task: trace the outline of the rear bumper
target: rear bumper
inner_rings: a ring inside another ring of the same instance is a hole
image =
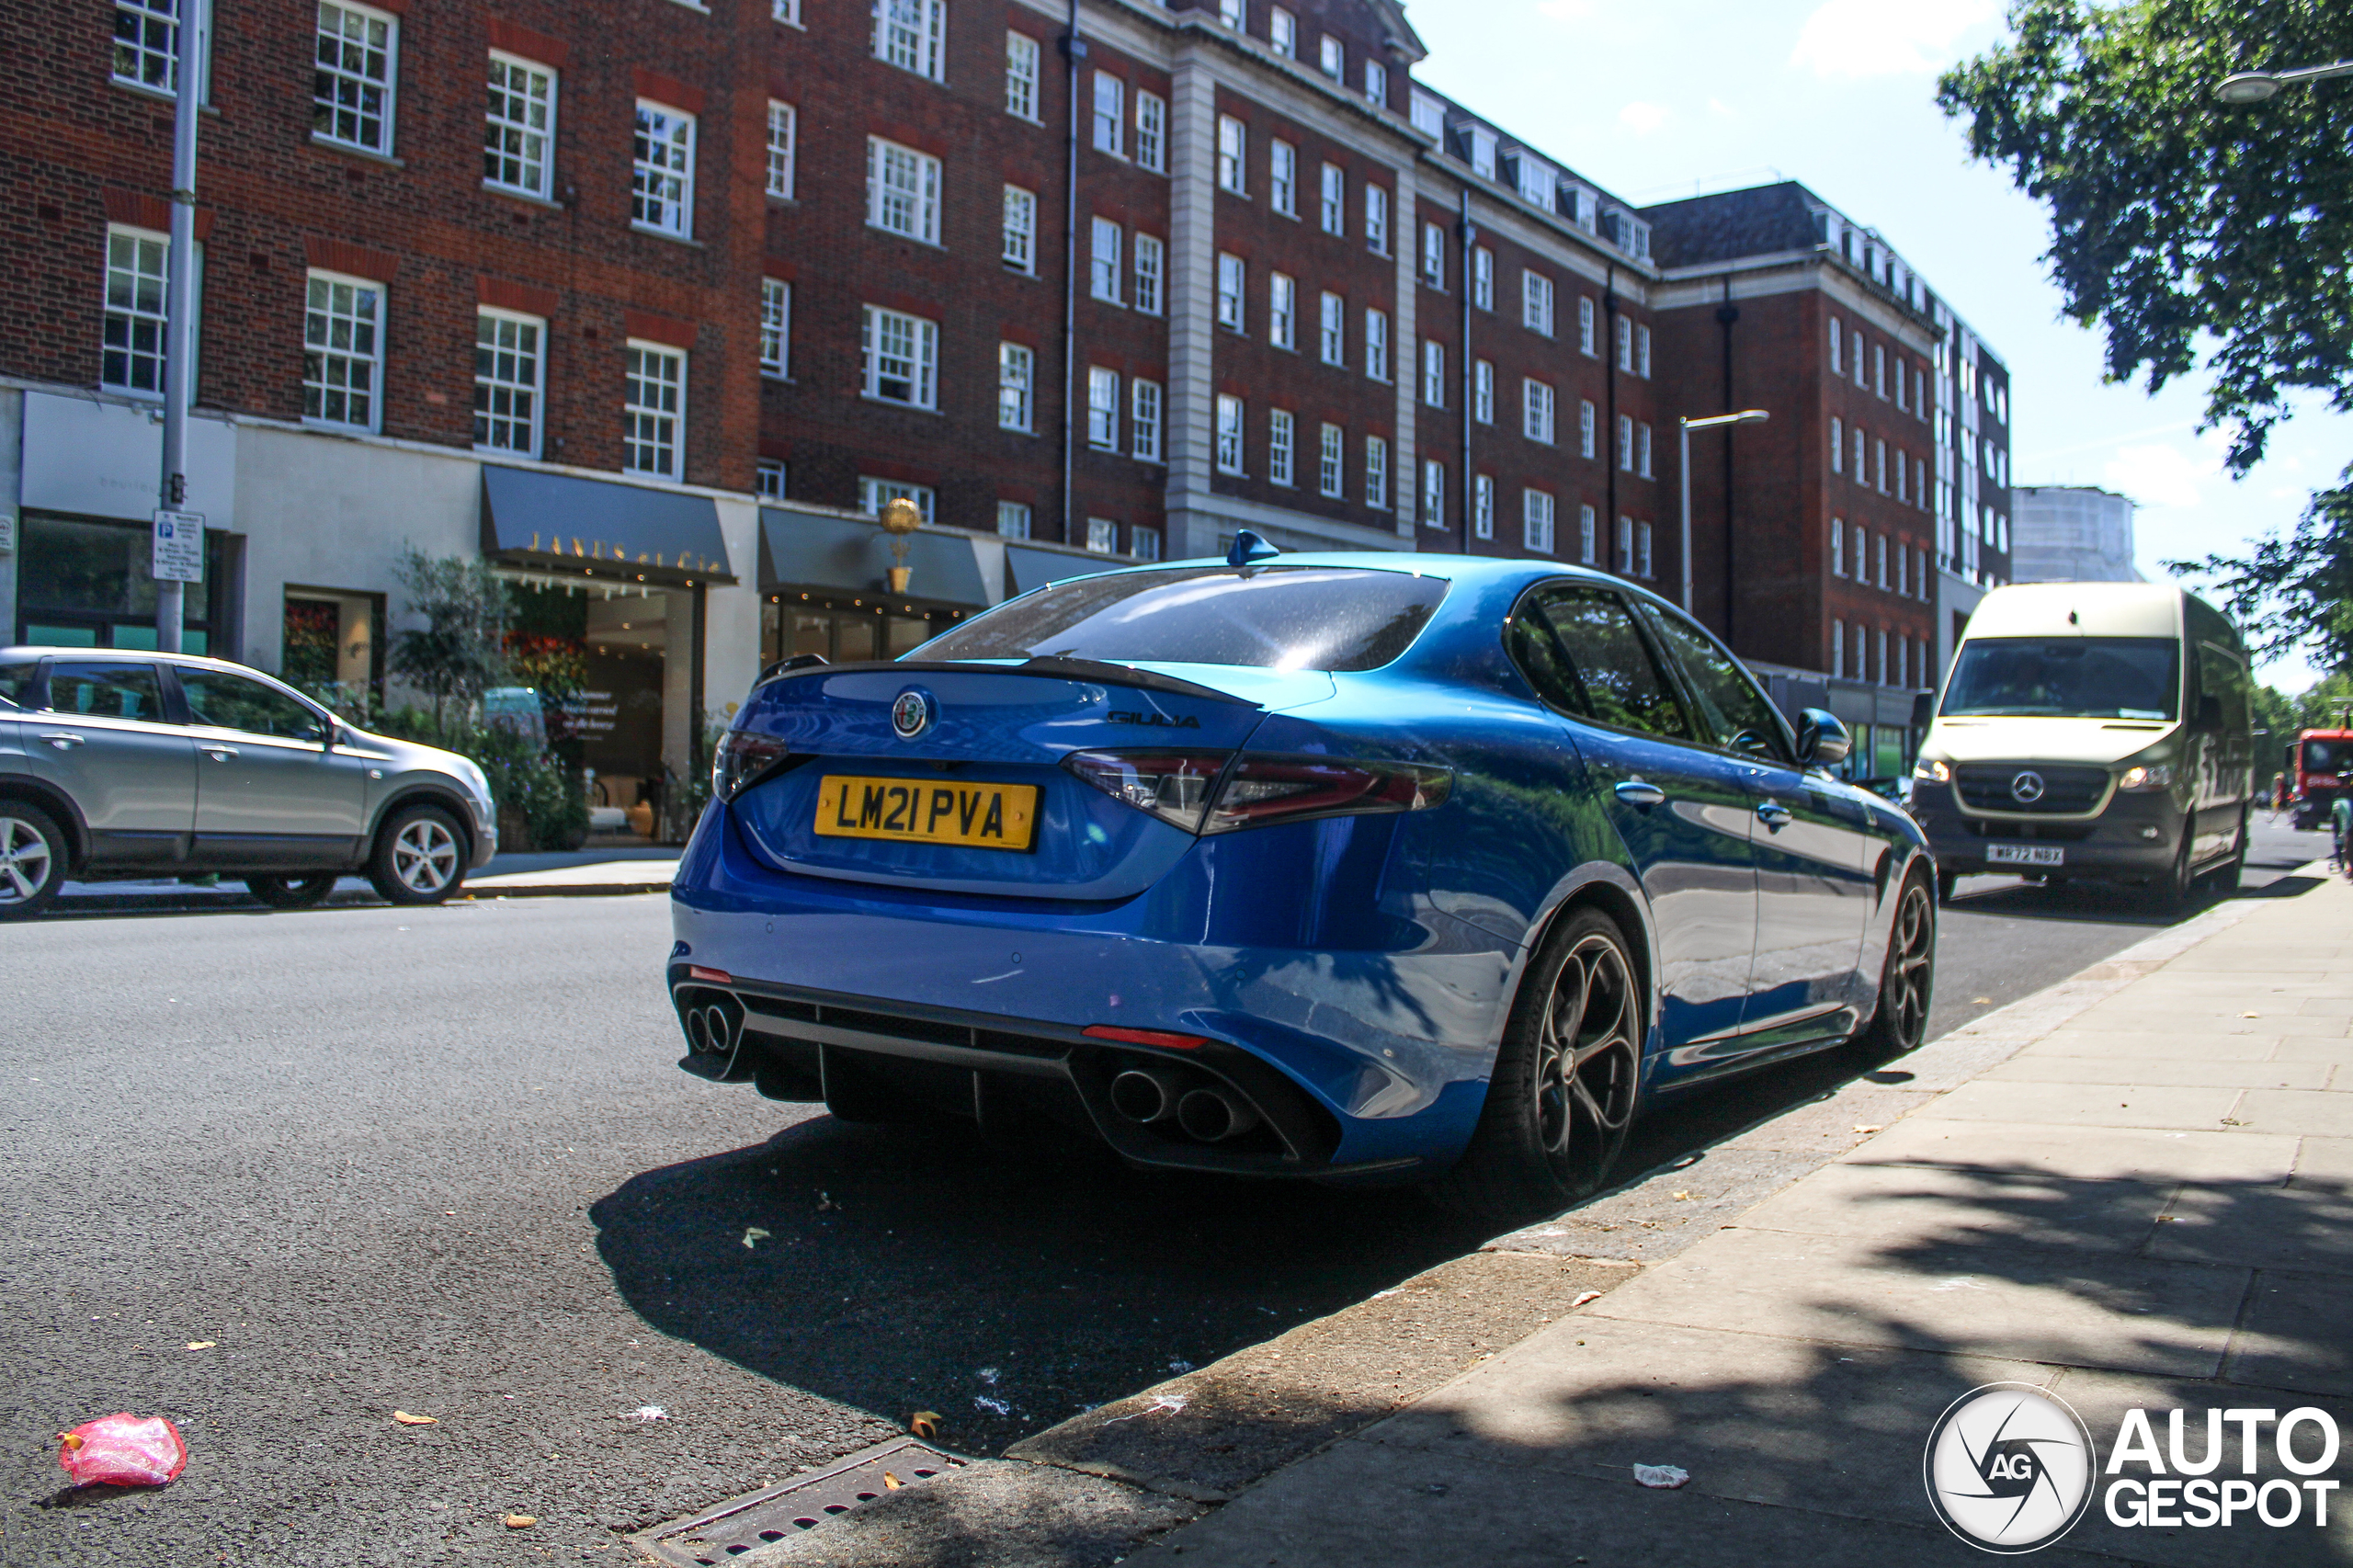
[[[2101,815],[2088,821],[2018,816],[1988,817],[1964,812],[1955,801],[1950,787],[1916,785],[1913,813],[1927,835],[1940,873],[2041,871],[2092,880],[2134,881],[2160,878],[2170,872],[2184,830],[2184,812],[2166,795],[2115,794]],[[2061,866],[2041,868],[1989,859],[1986,850],[1995,845],[2057,847],[2064,856]]]
[[[1246,873],[1279,835],[1342,835],[1348,818],[1206,840],[1184,867],[1142,896],[1108,904],[929,894],[777,871],[753,859],[717,810],[706,815],[673,881],[672,996],[681,1010],[721,1003],[742,1009],[745,1041],[792,1098],[833,1095],[843,1083],[878,1074],[932,1096],[961,1094],[985,1120],[991,1095],[1046,1085],[1082,1108],[1090,1130],[1134,1163],[1261,1174],[1354,1175],[1449,1165],[1466,1143],[1483,1102],[1514,957],[1504,943],[1434,912],[1392,909],[1380,947],[1322,948],[1222,940],[1265,922],[1268,881]],[[1110,1074],[1137,1057],[1196,1067],[1245,1093],[1280,1140],[1248,1151],[1188,1142],[1118,1118],[1105,1094]],[[1086,1039],[1091,1024],[1178,1031],[1211,1041],[1197,1052],[1156,1052]]]

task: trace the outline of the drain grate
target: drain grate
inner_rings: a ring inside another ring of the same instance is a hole
[[[823,1471],[717,1505],[683,1520],[657,1526],[631,1539],[662,1562],[682,1568],[716,1568],[767,1543],[790,1538],[879,1496],[891,1488],[886,1474],[902,1486],[913,1486],[961,1467],[969,1461],[926,1445],[911,1437],[903,1437],[846,1457]]]

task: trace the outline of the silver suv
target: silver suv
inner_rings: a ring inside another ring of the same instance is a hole
[[[238,665],[193,656],[58,647],[0,648],[0,919],[28,916],[49,904],[65,881],[212,875],[241,880],[260,899],[278,908],[304,908],[324,899],[340,874],[364,873],[382,896],[397,904],[440,903],[496,851],[495,810],[483,773],[472,761],[450,752],[357,731],[281,683]]]

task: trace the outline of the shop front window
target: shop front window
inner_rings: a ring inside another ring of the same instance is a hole
[[[17,640],[23,644],[153,650],[159,645],[155,623],[157,590],[151,574],[152,540],[147,525],[64,518],[28,513],[22,517],[17,570]],[[199,654],[210,652],[217,612],[213,598],[222,579],[223,535],[209,529],[206,538],[206,583],[188,585],[184,597],[182,652]]]

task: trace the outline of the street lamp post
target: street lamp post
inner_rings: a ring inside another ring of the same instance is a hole
[[[1681,606],[1687,613],[1692,610],[1693,588],[1689,436],[1692,431],[1768,420],[1768,411],[1752,409],[1721,415],[1679,419],[1680,535]]]
[[[195,193],[202,28],[210,20],[210,7],[198,0],[178,0],[175,81],[176,101],[165,307],[162,462],[155,528],[159,552],[165,529],[195,527],[197,569],[200,576],[202,523],[186,512],[187,425],[193,391],[190,373],[195,289]],[[174,562],[168,572],[155,571],[157,647],[165,653],[179,653],[183,647],[185,562]]]
[[[2273,97],[2281,87],[2340,76],[2353,75],[2353,60],[2331,64],[2277,71],[2258,71],[2237,73],[2223,78],[2214,88],[2215,96],[2226,104],[2240,106],[2260,103]]]

